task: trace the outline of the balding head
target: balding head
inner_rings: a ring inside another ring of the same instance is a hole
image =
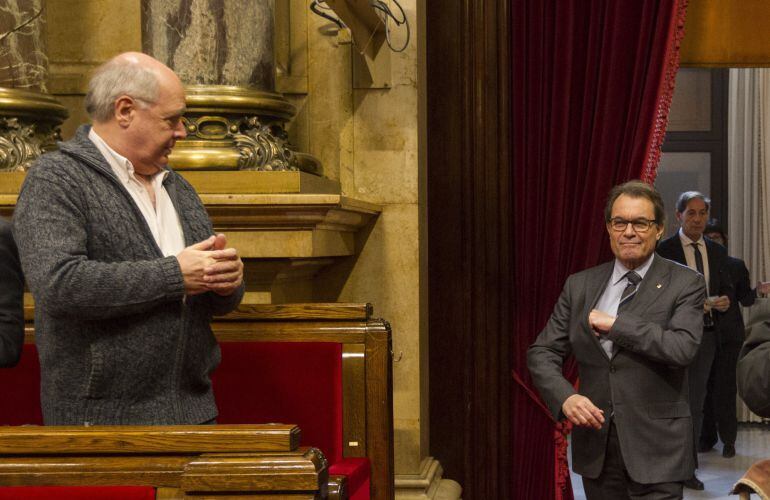
[[[115,57],[99,68],[92,79],[86,99],[86,107],[93,120],[92,130],[112,149],[130,161],[136,173],[143,175],[152,175],[165,167],[176,141],[186,137],[183,115],[186,109],[184,87],[172,70],[150,56],[134,52],[128,52]]]
[[[86,110],[93,121],[97,123],[103,123],[113,119],[115,102],[122,96],[128,96],[146,105],[157,102],[161,88],[182,88],[181,82],[172,70],[159,61],[148,55],[137,52],[127,52],[118,55],[106,62],[96,70],[89,84],[89,89],[85,99]]]

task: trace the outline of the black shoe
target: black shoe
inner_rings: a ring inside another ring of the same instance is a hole
[[[731,458],[735,456],[736,452],[734,445],[728,444],[724,444],[722,452],[722,456],[725,458]]]
[[[698,452],[701,453],[709,452],[709,451],[713,450],[714,444],[716,443],[707,444],[701,441],[698,445]]]
[[[693,474],[693,476],[683,482],[684,487],[695,490],[704,490],[704,483],[701,481]]]

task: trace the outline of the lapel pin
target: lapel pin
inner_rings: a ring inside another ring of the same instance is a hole
[[[656,286],[656,288],[660,289],[661,287],[662,289],[662,286],[659,282]]]

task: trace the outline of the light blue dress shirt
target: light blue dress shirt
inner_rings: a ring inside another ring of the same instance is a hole
[[[625,276],[630,270],[623,265],[620,261],[616,259],[614,265],[613,272],[605,289],[594,308],[612,316],[617,316],[617,310],[624,290],[629,282]],[[643,279],[646,273],[649,269],[655,256],[654,253],[640,266],[633,270]],[[613,342],[602,336],[599,339],[600,344],[609,357],[612,358],[613,352]]]

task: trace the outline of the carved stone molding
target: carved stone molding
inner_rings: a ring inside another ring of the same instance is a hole
[[[68,114],[65,108],[49,95],[37,92],[0,88],[0,172],[26,171],[39,156],[45,152],[56,149],[56,141],[60,139],[59,127]]]
[[[320,174],[320,162],[310,155],[298,152],[293,147],[284,128],[285,123],[295,114],[295,108],[279,94],[246,87],[219,85],[191,85],[186,87],[187,107],[184,122],[188,137],[178,142],[170,158],[170,165],[179,170],[219,170],[302,171]]]
[[[395,476],[396,500],[457,500],[461,499],[462,488],[458,483],[452,480],[442,478],[443,470],[440,463],[432,457],[427,457],[421,462],[419,474],[399,474]]]

